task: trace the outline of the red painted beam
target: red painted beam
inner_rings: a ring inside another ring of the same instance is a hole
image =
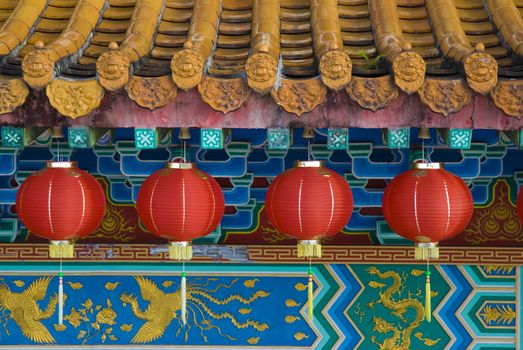
[[[412,127],[423,126],[441,128],[510,129],[518,129],[523,127],[523,121],[506,115],[494,105],[489,97],[475,95],[471,103],[455,114],[445,117],[432,111],[422,103],[417,95],[409,96],[403,93],[389,106],[375,112],[363,109],[349,98],[346,92],[329,92],[324,103],[311,112],[299,117],[286,112],[274,102],[270,95],[261,96],[253,94],[249,100],[239,109],[226,115],[212,110],[194,89],[188,92],[179,91],[177,98],[165,107],[152,111],[138,106],[123,93],[106,93],[100,107],[89,115],[74,120],[60,115],[49,103],[44,92],[32,92],[25,105],[8,114],[0,115],[0,124],[35,126],[55,126],[60,125],[106,127],[180,127],[237,128],[259,128],[301,126],[306,125],[314,127],[356,127],[367,128]]]

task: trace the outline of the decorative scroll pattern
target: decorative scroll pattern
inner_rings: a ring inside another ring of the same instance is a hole
[[[354,77],[346,90],[352,100],[358,103],[361,107],[375,111],[381,108],[388,106],[398,95],[398,89],[392,82],[390,76],[382,76],[384,77],[372,78],[368,78]]]
[[[297,116],[301,116],[302,114],[312,110],[324,101],[327,92],[325,87],[321,83],[319,79],[313,79],[297,81],[283,79],[281,82],[281,86],[277,89],[273,89],[271,93],[276,103],[284,108],[287,112],[296,114]]]
[[[19,106],[23,105],[29,93],[29,90],[25,84],[22,79],[12,79],[8,80],[0,80],[0,114],[10,113]]]
[[[129,97],[141,106],[152,110],[166,105],[176,97],[177,91],[176,85],[172,81],[171,77],[167,76],[161,77],[143,77],[133,76],[125,87]]]
[[[447,79],[426,79],[424,85],[418,92],[422,102],[429,106],[434,112],[443,114],[445,116],[457,112],[470,102],[472,97],[472,93],[468,88],[462,79],[449,80]]]
[[[97,80],[81,81],[69,81],[55,79],[51,84],[47,85],[46,92],[52,106],[58,110],[63,115],[74,119],[78,117],[86,115],[98,107],[104,94],[104,90],[100,85]]]
[[[350,246],[335,247],[323,245],[322,258],[315,259],[316,262],[329,263],[386,263],[409,264],[416,263],[413,247],[384,247]],[[75,261],[95,262],[104,261],[108,262],[139,261],[168,261],[167,249],[159,250],[157,245],[120,245],[116,244],[106,245],[94,245],[76,244],[75,249]],[[434,263],[449,264],[496,265],[523,265],[523,248],[484,248],[440,247],[440,258]],[[303,262],[302,258],[297,258],[297,251],[295,246],[248,246],[249,261],[268,263],[273,262],[296,263]],[[48,245],[8,244],[0,247],[0,261],[42,261],[51,260],[48,255]],[[209,257],[198,256],[193,260],[203,262],[213,259]]]
[[[511,80],[500,80],[496,86],[491,93],[491,96],[496,106],[502,110],[508,115],[514,117],[519,118],[523,117],[523,81]]]
[[[243,78],[227,79],[221,79],[206,77],[198,86],[198,89],[204,101],[212,108],[223,113],[227,113],[235,110],[241,107],[241,105],[250,97],[250,90]]]

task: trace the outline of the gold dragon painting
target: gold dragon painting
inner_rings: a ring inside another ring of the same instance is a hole
[[[405,326],[398,326],[376,315],[372,317],[373,325],[373,331],[387,336],[382,342],[378,341],[376,336],[372,335],[370,339],[372,343],[378,346],[379,350],[410,350],[411,346],[412,336],[423,342],[425,346],[435,346],[441,339],[432,339],[424,338],[421,332],[413,333],[424,321],[425,310],[424,306],[418,297],[422,294],[420,289],[414,296],[409,290],[408,297],[402,297],[402,293],[405,286],[405,281],[407,277],[401,275],[395,271],[391,271],[381,272],[377,267],[368,267],[367,272],[371,275],[380,279],[381,281],[372,280],[368,283],[370,287],[379,290],[377,300],[370,302],[368,306],[373,310],[378,303],[387,309],[390,314],[398,318]],[[420,270],[415,269],[411,271],[411,275],[419,277],[425,273]],[[412,315],[412,310],[414,317],[409,318],[407,314]],[[432,296],[437,295],[437,292],[433,292]],[[387,283],[392,279],[392,284]]]
[[[221,289],[228,289],[237,282],[237,278],[228,284],[219,284],[211,290],[208,283],[217,279],[209,278],[206,283],[187,283],[187,325],[183,327],[181,317],[181,293],[179,288],[174,292],[168,293],[162,290],[152,279],[141,276],[134,276],[139,286],[141,297],[148,304],[143,311],[138,298],[125,292],[121,294],[120,299],[124,306],[129,305],[134,315],[145,322],[138,330],[130,342],[141,344],[150,343],[163,336],[167,328],[173,321],[177,321],[179,325],[176,336],[184,329],[184,338],[187,342],[189,331],[192,327],[198,328],[205,343],[208,341],[205,332],[214,329],[222,336],[232,340],[236,340],[229,335],[223,334],[219,326],[212,322],[224,320],[229,322],[238,329],[245,329],[249,328],[255,331],[262,332],[270,328],[267,324],[256,320],[239,321],[234,314],[228,311],[214,311],[212,307],[226,305],[234,301],[248,306],[258,299],[269,296],[268,292],[261,290],[257,290],[249,297],[244,297],[238,294],[232,294],[220,300],[212,295]]]

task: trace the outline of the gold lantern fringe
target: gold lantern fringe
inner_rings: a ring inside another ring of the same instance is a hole
[[[321,243],[317,240],[300,240],[297,245],[298,255],[298,257],[312,258],[313,257],[321,258],[322,256]]]
[[[170,259],[175,260],[191,260],[193,256],[192,250],[192,246],[191,242],[185,241],[182,241],[178,242],[170,242],[169,249],[169,255]]]
[[[439,247],[437,243],[430,242],[428,243],[416,243],[415,250],[415,258],[416,260],[420,260],[439,259]]]
[[[49,256],[52,258],[73,258],[74,256],[74,244],[72,241],[64,240],[52,240],[54,241],[50,241],[49,248]]]

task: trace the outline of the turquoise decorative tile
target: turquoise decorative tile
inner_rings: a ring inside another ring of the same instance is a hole
[[[153,149],[157,147],[158,143],[158,138],[156,129],[148,128],[135,128],[135,147],[138,149]]]
[[[89,140],[89,129],[86,127],[69,127],[68,130],[68,143],[70,148],[86,148],[90,147]]]
[[[519,132],[519,148],[522,149],[523,149],[523,129],[520,129]]]
[[[2,127],[1,133],[2,143],[2,147],[7,148],[24,148],[24,128],[11,127],[5,126],[7,127]]]
[[[334,129],[328,128],[328,137],[327,148],[330,150],[347,150],[348,146],[349,138],[348,129],[336,128],[332,128]]]
[[[449,129],[448,146],[454,149],[470,149],[471,145],[472,131],[471,129]]]
[[[223,133],[222,129],[201,129],[201,149],[223,149]]]
[[[388,147],[392,149],[409,148],[410,144],[410,128],[389,128],[387,131],[387,139]]]
[[[279,129],[268,129],[267,133],[268,145],[268,150],[287,150],[290,146],[290,133],[288,129],[277,128]]]

